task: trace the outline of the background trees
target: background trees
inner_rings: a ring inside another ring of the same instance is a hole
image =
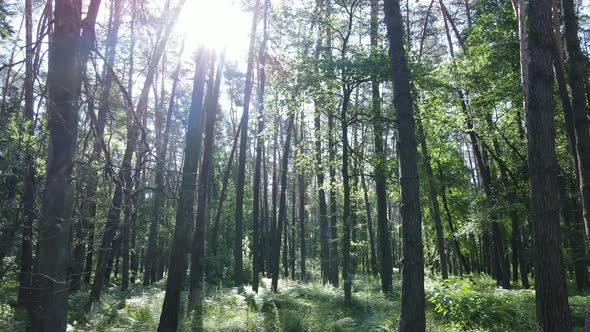
[[[527,9],[524,1],[419,1],[337,0],[209,2],[115,0],[77,2],[55,1],[0,2],[0,281],[0,291],[33,328],[63,330],[67,323],[85,328],[111,297],[167,289],[154,299],[161,331],[211,326],[212,300],[233,284],[255,313],[276,306],[279,323],[285,324],[280,297],[301,294],[302,302],[326,294],[343,307],[356,308],[369,288],[372,302],[395,306],[401,293],[401,304],[385,325],[403,330],[424,330],[439,313],[461,329],[480,327],[461,320],[437,292],[438,278],[446,279],[444,294],[452,294],[453,284],[477,301],[473,288],[490,284],[485,277],[531,304],[524,289],[534,285],[539,302],[539,326],[549,329],[552,323],[579,325],[578,299],[565,294],[588,294],[587,156],[587,9],[576,1],[530,3]],[[426,301],[436,303],[431,315]],[[114,307],[130,311],[130,303]],[[254,296],[244,285],[252,284]],[[319,279],[325,287],[315,288]]]

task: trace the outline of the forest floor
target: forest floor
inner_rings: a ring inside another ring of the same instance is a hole
[[[237,288],[208,286],[204,309],[204,326],[207,331],[395,331],[399,314],[400,283],[398,274],[394,282],[394,293],[388,298],[381,294],[378,280],[368,277],[356,279],[353,284],[353,302],[351,307],[345,307],[342,290],[316,283],[301,284],[288,280],[281,280],[278,295],[270,292],[270,279],[263,279],[259,294],[253,293],[250,287],[245,287],[240,293]],[[494,281],[487,277],[455,278],[442,282],[435,278],[427,278],[426,286],[427,308],[427,331],[535,331],[535,307],[534,292],[530,290],[504,290],[496,288]],[[124,293],[115,288],[107,289],[100,304],[94,307],[90,315],[83,312],[84,304],[88,299],[88,292],[81,291],[71,296],[69,310],[70,320],[69,331],[156,331],[164,296],[164,283],[159,283],[149,287],[136,286]],[[4,284],[0,289],[0,331],[23,331],[25,323],[18,318],[23,316],[12,310],[7,296],[15,290],[14,286]],[[575,331],[582,331],[585,317],[590,313],[590,294],[571,295],[569,299]],[[190,331],[189,318],[181,321],[182,331]]]

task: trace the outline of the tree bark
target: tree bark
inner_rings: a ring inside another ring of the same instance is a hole
[[[65,331],[67,324],[68,277],[67,273],[70,262],[70,241],[74,202],[74,187],[72,178],[77,142],[79,101],[81,92],[81,74],[82,64],[78,56],[80,48],[81,14],[79,5],[72,1],[56,0],[54,10],[54,30],[49,55],[47,86],[48,92],[47,103],[49,142],[46,171],[46,191],[38,243],[39,251],[39,273],[40,311],[38,315],[39,320],[36,331]]]
[[[397,148],[400,164],[401,204],[402,234],[403,247],[402,260],[402,280],[401,311],[399,327],[400,331],[425,331],[424,261],[422,240],[419,180],[417,166],[417,149],[412,99],[410,85],[410,73],[407,65],[403,40],[403,28],[399,0],[385,0],[384,4],[387,33],[390,44],[389,52],[394,94],[394,105],[397,116]]]
[[[582,52],[578,35],[578,24],[573,0],[561,0],[562,10],[568,69],[568,78],[572,99],[573,120],[576,139],[576,151],[579,164],[579,181],[586,235],[586,241],[590,243],[590,122],[587,113],[585,89],[586,69],[586,60]]]
[[[192,97],[187,130],[182,178],[178,201],[174,239],[172,244],[169,268],[164,301],[158,329],[161,332],[176,331],[178,327],[178,318],[181,311],[180,304],[180,298],[186,274],[187,264],[191,238],[193,232],[194,206],[198,165],[201,152],[202,121],[204,86],[207,66],[209,55],[202,47],[198,52],[195,69]]]
[[[557,167],[557,161],[555,153],[555,140],[552,61],[553,49],[552,33],[551,10],[551,0],[530,1],[528,6],[529,22],[529,44],[530,56],[529,107],[526,119],[529,175],[531,202],[531,213],[535,239],[535,278],[537,325],[538,331],[571,331],[571,324],[566,287],[562,267],[560,236]]]
[[[248,133],[249,110],[253,81],[253,70],[255,51],[256,34],[260,4],[260,0],[256,0],[250,34],[250,41],[247,68],[244,93],[243,110],[242,116],[240,124],[241,130],[237,180],[236,181],[235,239],[234,248],[234,279],[236,286],[241,287],[244,281],[243,272],[243,259],[242,254],[243,248],[243,205],[245,185],[246,160]]]

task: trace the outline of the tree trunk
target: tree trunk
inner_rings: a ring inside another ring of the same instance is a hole
[[[264,36],[259,50],[258,93],[258,109],[257,130],[255,170],[253,181],[253,215],[252,226],[253,230],[252,241],[253,269],[252,290],[257,293],[259,284],[260,269],[263,249],[262,242],[262,235],[260,229],[263,224],[260,216],[261,190],[260,186],[261,182],[261,167],[264,142],[263,137],[263,133],[265,125],[264,118],[264,98],[266,79],[265,69],[266,61],[266,45],[268,37],[268,20],[270,1],[266,0],[264,10],[263,32]]]
[[[238,171],[236,183],[235,230],[234,257],[234,279],[236,286],[241,287],[243,283],[243,259],[242,254],[243,248],[243,206],[245,183],[247,142],[248,140],[248,130],[249,112],[251,93],[253,82],[253,70],[255,51],[256,34],[260,4],[260,0],[256,0],[251,29],[250,34],[250,41],[247,68],[244,93],[243,110],[242,116],[240,124],[241,130],[239,155],[238,164]]]
[[[334,116],[331,111],[328,115],[328,126],[329,138],[328,142],[329,154],[329,167],[330,199],[330,238],[331,246],[330,250],[331,266],[331,282],[334,287],[339,287],[339,272],[338,267],[339,263],[338,246],[337,223],[337,219],[336,182],[336,171],[333,165],[336,160],[336,155],[334,137],[334,122],[333,120]]]
[[[40,309],[37,331],[65,331],[67,326],[68,272],[70,261],[70,241],[74,202],[74,188],[72,178],[77,142],[79,100],[81,91],[81,74],[82,64],[79,58],[81,19],[79,7],[73,1],[56,0],[54,14],[54,31],[51,47],[50,45],[47,85],[48,92],[47,103],[49,142],[46,170],[46,191],[38,243],[39,249],[39,275]]]
[[[186,0],[181,0],[175,8],[163,14],[167,20],[161,31],[160,38],[157,42],[152,56],[149,61],[146,77],[135,111],[132,109],[132,105],[128,105],[128,116],[127,121],[128,127],[127,138],[127,142],[120,171],[115,182],[115,189],[108,215],[107,221],[99,250],[99,255],[91,295],[91,301],[95,302],[99,301],[107,266],[113,252],[113,242],[119,222],[122,202],[124,195],[124,191],[128,191],[131,183],[131,160],[134,152],[141,126],[138,122],[142,119],[147,107],[150,90],[161,57],[163,53],[177,17]]]
[[[528,6],[529,22],[530,73],[528,113],[526,117],[529,177],[531,201],[531,212],[535,238],[535,281],[537,316],[537,330],[542,331],[571,331],[571,324],[566,287],[562,267],[560,237],[559,204],[558,198],[559,190],[557,175],[557,161],[555,153],[555,137],[553,95],[553,74],[551,69],[553,49],[552,33],[551,10],[551,0],[530,1]]]
[[[214,73],[214,56],[210,65],[209,81],[207,85],[207,95],[204,108],[205,114],[205,127],[203,147],[203,154],[199,176],[198,189],[198,197],[196,221],[191,259],[189,301],[191,308],[195,310],[193,318],[192,330],[203,330],[203,304],[204,296],[203,289],[205,253],[205,242],[207,230],[208,218],[208,199],[210,195],[211,179],[213,175],[215,126],[217,114],[220,87],[223,73],[224,59],[224,54],[222,54],[219,59],[216,76]]]
[[[286,133],[286,139],[283,152],[281,166],[280,193],[279,204],[278,223],[273,240],[273,253],[274,251],[273,260],[272,283],[272,289],[275,293],[278,291],[279,263],[281,240],[281,232],[287,220],[287,205],[286,200],[287,176],[291,137],[293,129],[294,116],[294,112],[290,113]],[[286,247],[282,249],[286,251]]]
[[[197,56],[191,103],[189,114],[188,127],[186,133],[186,140],[183,169],[181,184],[178,201],[174,237],[172,244],[169,269],[163,306],[158,329],[161,332],[176,331],[178,327],[178,318],[181,311],[180,304],[180,297],[186,275],[187,263],[193,229],[194,207],[198,164],[201,153],[202,119],[204,87],[209,54],[201,47]]]
[[[397,150],[399,155],[400,169],[401,199],[402,241],[403,241],[401,311],[399,327],[400,331],[425,331],[425,321],[424,264],[421,225],[420,192],[417,164],[417,149],[413,109],[413,103],[410,86],[410,75],[406,60],[403,42],[403,30],[399,0],[385,0],[384,4],[387,33],[390,44],[389,54],[394,94],[394,106],[396,110],[398,127],[397,134]]]
[[[562,8],[568,68],[568,77],[572,100],[573,120],[576,139],[576,151],[579,164],[579,181],[586,235],[586,240],[590,243],[590,121],[587,114],[585,89],[586,69],[586,60],[582,52],[578,35],[578,24],[573,0],[561,0]]]
[[[371,206],[368,194],[368,190],[367,185],[364,174],[361,174],[361,183],[363,190],[363,194],[366,211],[367,223],[368,232],[369,236],[370,254],[369,264],[370,268],[370,273],[376,276],[379,272],[377,265],[377,258],[375,248],[375,239],[373,223],[372,218]]]
[[[306,190],[305,173],[303,169],[298,170],[298,188],[299,208],[298,215],[299,219],[300,241],[300,282],[307,282],[306,271],[306,254],[305,227],[305,217],[306,213],[305,208],[306,200],[305,198]],[[298,142],[299,148],[299,152],[301,155],[305,155],[304,127],[305,126],[304,113],[302,112],[301,114],[299,130],[300,130],[300,136]]]
[[[17,302],[25,308],[31,310],[32,269],[33,261],[33,223],[35,216],[35,179],[36,175],[34,158],[31,143],[31,139],[34,134],[35,125],[34,118],[34,79],[33,56],[33,49],[32,0],[25,0],[25,28],[26,32],[25,61],[25,76],[24,89],[25,98],[24,117],[28,122],[25,158],[26,169],[23,184],[23,190],[22,205],[23,209],[22,232],[22,239],[19,281],[19,286]],[[4,257],[0,257],[3,261]]]
[[[434,181],[434,177],[430,160],[430,156],[427,148],[425,135],[420,117],[418,117],[417,122],[418,138],[420,141],[423,162],[426,172],[429,191],[429,198],[432,204],[432,213],[435,225],[437,245],[442,278],[443,280],[448,278],[447,260],[444,239],[443,227],[441,222],[440,207],[438,201],[438,195]]]
[[[176,107],[175,100],[178,88],[180,71],[182,64],[182,59],[184,47],[184,42],[180,50],[178,63],[174,75],[170,96],[163,137],[161,144],[156,145],[157,155],[155,177],[154,210],[154,214],[151,220],[149,230],[148,244],[145,259],[143,282],[143,286],[148,286],[152,280],[152,276],[156,267],[157,262],[155,258],[157,254],[158,230],[159,225],[164,225],[163,216],[161,212],[165,202],[165,180],[166,162],[172,117]]]
[[[376,162],[374,169],[375,187],[377,214],[377,224],[379,259],[380,266],[381,286],[383,292],[388,293],[392,291],[393,257],[387,215],[387,178],[386,161],[383,137],[384,130],[381,106],[381,99],[378,79],[376,73],[371,76],[372,100],[372,112],[373,132]],[[371,43],[373,56],[376,56],[378,44],[378,0],[371,0]]]

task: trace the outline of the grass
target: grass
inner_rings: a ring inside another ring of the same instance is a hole
[[[210,331],[395,331],[398,323],[400,282],[397,274],[393,293],[389,298],[381,294],[378,280],[370,277],[359,277],[354,281],[352,306],[345,307],[343,290],[315,283],[301,284],[286,280],[281,280],[278,294],[270,292],[270,279],[263,279],[260,291],[257,295],[247,287],[240,291],[236,288],[208,285],[206,294],[203,322],[205,330]],[[427,331],[439,332],[456,331],[535,331],[535,307],[534,290],[503,290],[496,287],[494,281],[487,277],[460,278],[455,277],[443,282],[435,278],[427,278],[426,288],[427,314]],[[149,287],[136,286],[124,294],[114,288],[106,290],[101,302],[88,314],[82,309],[88,298],[88,292],[82,291],[70,296],[70,331],[156,331],[164,295],[164,285],[160,283]],[[16,291],[15,285],[6,282],[0,289],[0,331],[24,331],[25,324],[21,316],[13,310],[14,303],[3,301],[11,298],[8,294]],[[582,331],[585,316],[590,308],[590,295],[571,295],[569,299],[575,331]],[[191,318],[185,316],[180,323],[181,331],[190,331]]]

